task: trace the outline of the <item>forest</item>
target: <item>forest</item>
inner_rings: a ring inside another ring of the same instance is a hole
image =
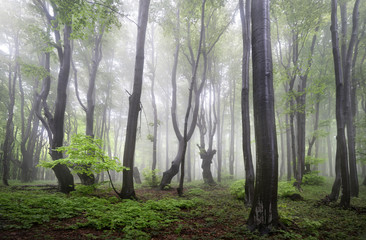
[[[366,3],[360,0],[137,0],[1,0],[0,19],[0,192],[0,239],[333,239],[366,239]]]

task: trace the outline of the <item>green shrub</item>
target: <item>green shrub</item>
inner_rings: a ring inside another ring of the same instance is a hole
[[[325,178],[323,176],[319,176],[318,173],[318,171],[314,171],[303,175],[303,184],[306,185],[319,186],[324,184],[325,182]]]
[[[200,188],[193,188],[191,189],[187,192],[191,195],[196,196],[201,196],[207,193],[205,192],[207,191],[205,191]]]
[[[278,196],[283,197],[287,197],[292,195],[296,193],[296,189],[293,185],[293,181],[287,182],[289,181],[279,181],[278,184]]]
[[[146,169],[147,168],[143,169],[142,174],[144,178],[144,183],[149,186],[152,187],[157,187],[159,185],[161,178],[158,173],[159,173],[159,170],[157,169],[154,170]]]
[[[244,200],[245,192],[245,181],[243,178],[242,180],[238,180],[234,182],[234,183],[230,185],[230,194],[237,199],[241,199]]]

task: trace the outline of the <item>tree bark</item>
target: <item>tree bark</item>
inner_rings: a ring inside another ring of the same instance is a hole
[[[277,227],[279,219],[277,208],[278,159],[274,106],[273,73],[270,32],[270,5],[268,0],[263,1],[253,1],[252,6],[252,47],[253,69],[253,94],[254,110],[257,163],[257,171],[253,205],[248,220],[248,225],[251,230],[257,229],[262,233],[267,233],[272,229]]]
[[[197,89],[197,72],[199,64],[199,60],[201,55],[202,44],[204,33],[204,18],[205,6],[206,0],[202,0],[201,19],[201,27],[200,38],[197,53],[196,59],[193,65],[192,77],[190,85],[189,92],[188,104],[184,120],[184,125],[183,136],[181,133],[178,126],[176,112],[176,87],[176,77],[180,44],[178,35],[176,38],[176,49],[174,57],[174,61],[172,75],[172,106],[171,110],[173,126],[174,130],[179,142],[178,152],[171,166],[168,170],[164,172],[160,185],[160,189],[164,189],[170,183],[172,178],[178,173],[181,162],[182,166],[179,186],[177,190],[179,195],[182,195],[183,189],[182,185],[184,180],[184,162],[187,144],[194,132],[197,123],[200,100],[199,100],[205,81],[202,81]],[[193,91],[195,94],[195,98],[193,110],[191,124],[188,130],[188,120],[191,110],[192,105]],[[177,31],[179,35],[179,10],[178,8],[177,21]]]
[[[251,44],[250,40],[251,36],[250,34],[251,6],[251,0],[246,0],[245,9],[244,6],[243,0],[239,0],[240,15],[241,19],[242,29],[243,46],[242,69],[242,81],[241,102],[242,124],[242,147],[244,159],[245,173],[246,180],[245,183],[245,197],[244,202],[246,206],[251,206],[253,202],[254,192],[254,171],[251,148],[251,144],[250,117],[249,110],[250,106],[249,101],[249,75],[250,53],[250,48]]]
[[[152,169],[152,182],[155,183],[156,181],[156,175],[155,171],[157,163],[157,145],[158,137],[157,133],[158,125],[157,108],[156,104],[154,88],[155,86],[155,71],[156,67],[155,58],[154,35],[154,26],[152,26],[151,29],[151,61],[149,65],[150,67],[150,75],[149,75],[151,82],[151,96],[153,112],[153,148]]]
[[[129,170],[123,170],[123,182],[122,189],[120,194],[121,198],[126,199],[132,199],[136,198],[136,196],[134,188],[133,177],[134,157],[136,141],[136,136],[138,120],[138,116],[140,111],[140,101],[142,88],[144,63],[144,52],[146,32],[147,25],[150,0],[140,0],[139,3],[138,29],[137,34],[136,55],[135,64],[135,70],[133,90],[132,94],[129,99],[129,109],[128,116],[126,133],[126,137],[123,160],[123,166],[129,168]]]
[[[339,52],[339,44],[337,26],[337,0],[332,0],[331,6],[332,6],[331,22],[332,44],[334,64],[335,73],[336,93],[336,109],[337,131],[337,140],[336,163],[336,172],[337,176],[335,181],[333,185],[331,197],[333,196],[336,197],[338,196],[337,192],[339,192],[339,185],[340,181],[342,185],[342,191],[341,206],[348,208],[350,205],[350,192],[348,162],[347,149],[345,133],[345,128],[343,102],[345,99],[344,82],[342,73],[341,60]],[[338,178],[340,174],[341,178]]]
[[[19,44],[18,36],[15,37],[15,65],[13,69],[11,63],[9,63],[8,89],[8,93],[9,101],[7,109],[7,113],[8,115],[5,132],[5,137],[3,145],[3,154],[2,159],[3,163],[2,174],[2,181],[5,186],[9,186],[8,182],[10,175],[10,159],[12,158],[12,154],[14,138],[14,122],[13,124],[14,115],[15,97],[16,81],[18,77],[19,69],[19,64],[17,59],[19,55]]]
[[[360,0],[356,0],[353,11],[353,17],[352,15],[353,22],[352,33],[347,51],[345,46],[346,38],[345,34],[342,34],[342,55],[346,55],[343,64],[343,77],[345,96],[344,101],[345,99],[344,105],[345,123],[347,127],[348,158],[349,162],[350,174],[350,186],[351,196],[357,197],[359,192],[359,185],[358,181],[356,161],[355,140],[355,131],[352,108],[351,101],[351,73],[352,59],[354,48],[357,38],[358,26],[359,4]],[[342,20],[342,33],[347,31],[347,29],[343,30],[347,23],[343,24],[343,22],[347,22],[345,14],[341,14]],[[346,11],[346,3],[341,4],[341,13]]]

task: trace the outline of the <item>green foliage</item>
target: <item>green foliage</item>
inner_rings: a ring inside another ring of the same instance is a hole
[[[13,188],[7,188],[0,185],[0,198],[1,234],[8,237],[7,233],[15,234],[16,229],[25,228],[21,233],[27,236],[38,235],[42,238],[53,231],[59,234],[67,233],[70,238],[95,239],[162,239],[168,235],[171,239],[202,239],[203,233],[205,239],[244,239],[282,239],[363,239],[365,235],[366,223],[366,215],[362,213],[366,207],[366,188],[360,185],[360,194],[358,198],[352,198],[352,211],[336,207],[336,203],[329,206],[321,205],[314,206],[322,197],[329,193],[334,179],[328,178],[323,186],[312,186],[304,185],[302,193],[307,201],[292,201],[287,198],[278,198],[278,208],[281,223],[285,226],[285,230],[277,230],[268,235],[262,236],[248,230],[246,226],[246,220],[249,216],[250,208],[244,207],[242,202],[228,196],[229,188],[222,185],[218,185],[206,191],[200,187],[206,187],[201,180],[186,185],[188,193],[183,199],[177,197],[169,191],[156,192],[148,191],[142,191],[138,193],[141,201],[121,200],[106,194],[97,195],[101,190],[98,186],[94,196],[68,195],[40,191],[36,186],[27,186],[11,181]],[[292,182],[279,182],[279,194],[292,186]],[[228,186],[235,182],[231,180]]]
[[[278,196],[283,197],[287,197],[292,195],[296,193],[297,193],[296,189],[293,185],[293,181],[279,181],[278,184]]]
[[[318,173],[318,171],[312,171],[312,172],[305,174],[304,173],[303,180],[303,184],[306,185],[313,185],[311,186],[318,185],[316,186],[323,185],[325,182],[325,178],[323,176],[319,176]]]
[[[142,174],[144,178],[144,183],[151,187],[157,187],[159,184],[161,180],[161,177],[159,175],[159,170],[157,169],[153,170],[145,168],[144,170],[143,168]]]
[[[205,194],[207,192],[200,188],[193,188],[189,190],[188,193],[193,196],[201,196]]]
[[[310,156],[306,156],[305,159],[305,164],[315,165],[320,164],[326,161],[324,160],[326,159],[321,158],[317,158]]]
[[[148,134],[147,137],[148,140],[152,142],[154,141],[154,136],[152,134]]]
[[[238,180],[231,184],[230,187],[230,193],[234,198],[244,200],[245,194],[245,180]]]
[[[72,26],[72,32],[71,37],[75,39],[83,39],[87,37],[90,33],[93,33],[97,26],[100,28],[105,27],[108,31],[113,25],[120,26],[117,15],[118,9],[119,1],[109,0],[97,0],[91,1],[81,0],[77,1],[73,0],[51,0],[52,4],[56,6],[57,12],[57,21],[54,22],[54,27],[59,28],[61,24],[67,24]]]
[[[68,155],[68,157],[61,159],[49,162],[45,161],[41,161],[39,165],[40,166],[48,168],[52,168],[58,164],[63,164],[72,168],[73,173],[84,173],[89,175],[95,173],[99,173],[103,171],[110,170],[114,170],[119,172],[126,168],[121,165],[117,157],[110,158],[102,149],[102,141],[83,134],[76,134],[71,137],[71,142],[69,146],[58,147],[55,151],[63,152]]]
[[[110,199],[91,197],[57,194],[52,194],[35,190],[29,192],[19,191],[15,192],[11,191],[2,191],[0,198],[1,207],[0,214],[5,221],[4,229],[10,229],[31,228],[33,225],[46,223],[54,219],[59,220],[71,218],[83,214],[86,220],[78,221],[73,225],[68,225],[67,228],[75,229],[82,227],[92,227],[99,230],[106,229],[121,231],[125,233],[125,238],[135,239],[141,237],[148,239],[152,238],[148,234],[150,230],[158,230],[178,220],[178,216],[182,209],[190,209],[194,207],[198,204],[196,200],[174,199],[165,199],[158,201],[152,200],[142,203],[136,201],[128,200],[116,202],[116,198]]]

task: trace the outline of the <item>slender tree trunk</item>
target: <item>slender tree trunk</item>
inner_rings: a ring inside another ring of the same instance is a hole
[[[51,156],[53,160],[57,160],[63,158],[63,156],[61,152],[54,151],[53,149],[63,146],[64,130],[64,123],[65,113],[67,94],[67,88],[69,77],[71,57],[71,49],[70,42],[71,26],[67,25],[64,28],[64,41],[63,43],[64,47],[63,56],[60,62],[61,63],[58,78],[57,93],[55,105],[55,109],[53,121],[50,122],[54,124],[51,128],[53,132],[53,135],[51,145]],[[68,193],[74,189],[74,180],[71,174],[69,169],[64,165],[57,164],[53,169],[54,172],[59,182],[59,190],[64,193]]]
[[[353,115],[351,101],[351,73],[352,59],[354,48],[357,38],[358,26],[359,4],[360,0],[356,0],[354,7],[353,14],[353,24],[352,33],[348,48],[346,53],[345,41],[346,43],[345,37],[346,38],[345,34],[342,34],[342,55],[345,55],[343,66],[343,77],[345,96],[344,109],[345,119],[345,123],[347,127],[348,158],[349,160],[351,196],[357,197],[359,192],[359,185],[358,181],[356,161],[355,142],[355,137]],[[342,18],[346,18],[345,13],[341,14],[342,21],[342,30],[347,23],[343,24],[347,20]],[[341,13],[346,11],[346,3],[341,4]],[[347,31],[346,28],[342,33]]]
[[[332,43],[334,63],[335,74],[336,92],[336,109],[337,131],[337,140],[336,163],[336,172],[337,176],[335,181],[333,185],[332,192],[330,198],[335,197],[335,199],[338,195],[337,192],[339,192],[339,187],[340,180],[342,185],[342,191],[341,206],[348,208],[350,204],[350,189],[348,164],[347,147],[346,143],[345,130],[343,103],[345,99],[344,92],[344,86],[339,48],[337,25],[337,0],[332,0],[332,11],[331,18],[332,22],[331,27],[332,39]],[[341,177],[339,180],[339,174]]]
[[[284,143],[284,139],[282,129],[282,124],[281,122],[279,113],[277,112],[278,125],[279,125],[280,130],[279,135],[280,133],[281,150],[281,157],[280,174],[279,179],[282,179],[283,176],[285,171],[285,156]]]
[[[250,48],[251,44],[250,40],[251,36],[250,34],[251,6],[251,1],[247,0],[244,9],[244,5],[243,0],[239,0],[240,15],[241,17],[243,44],[242,72],[242,83],[241,102],[242,124],[242,144],[244,160],[245,172],[246,179],[245,184],[245,197],[244,201],[247,206],[251,206],[253,202],[254,192],[254,170],[252,158],[251,145],[251,141],[249,105],[249,75],[250,53]]]
[[[309,141],[309,145],[307,153],[308,158],[309,157],[311,157],[312,148],[317,139],[316,138],[316,134],[315,136],[317,129],[318,131],[319,115],[320,97],[321,96],[317,95],[317,102],[315,106],[315,113],[314,130],[314,135],[313,135],[311,140]],[[310,163],[309,163],[307,164],[306,165],[305,172],[303,173],[307,173],[311,172]]]
[[[270,5],[268,0],[252,2],[252,47],[253,69],[253,94],[254,110],[257,163],[257,171],[253,205],[248,220],[248,225],[251,230],[257,229],[263,233],[267,233],[272,229],[277,227],[279,219],[277,208],[278,161],[274,104],[273,73],[270,32]]]
[[[235,104],[235,77],[232,82],[230,82],[231,87],[230,94],[230,123],[231,121],[230,130],[230,134],[229,161],[229,173],[232,177],[234,174],[234,161],[235,157],[234,154],[235,140],[234,135],[235,137],[235,112],[234,108]]]
[[[152,24],[151,31],[151,61],[149,65],[150,67],[150,71],[151,89],[152,106],[153,110],[153,149],[152,170],[152,182],[155,183],[156,181],[156,175],[155,171],[157,163],[157,144],[158,138],[157,131],[158,125],[157,108],[156,104],[154,88],[155,86],[155,71],[156,67],[155,58],[154,35],[154,27]]]
[[[12,147],[14,140],[14,125],[13,121],[14,115],[15,97],[16,81],[18,77],[19,69],[19,64],[16,58],[14,67],[13,69],[10,62],[9,66],[8,87],[8,91],[9,103],[7,108],[8,120],[7,118],[5,137],[3,145],[3,157],[2,155],[3,164],[2,181],[5,186],[9,186],[8,180],[10,176],[9,171],[10,173],[10,160],[12,157],[12,153],[13,147]],[[19,45],[18,36],[16,36],[15,41],[15,58],[19,57]]]
[[[148,19],[148,14],[149,10],[150,0],[140,0],[139,3],[138,29],[137,36],[136,52],[135,67],[135,72],[133,90],[132,94],[129,99],[129,108],[127,124],[125,147],[124,151],[123,162],[123,166],[127,167],[130,170],[123,170],[123,182],[122,189],[120,194],[121,198],[125,199],[136,198],[134,187],[133,178],[134,157],[136,140],[138,117],[140,110],[140,100],[141,96],[143,75],[144,61],[144,52],[146,31]]]
[[[180,132],[177,121],[176,112],[176,87],[176,76],[178,60],[179,50],[179,39],[176,35],[176,47],[175,58],[173,66],[172,77],[172,83],[173,87],[172,96],[172,106],[171,110],[173,126],[175,132],[179,142],[178,152],[172,164],[170,169],[164,172],[160,185],[160,189],[164,189],[170,183],[172,178],[179,172],[179,167],[182,163],[182,167],[179,186],[177,190],[179,195],[182,195],[183,191],[184,173],[184,163],[186,151],[187,143],[193,135],[196,125],[197,121],[200,102],[200,95],[202,91],[205,81],[201,82],[197,90],[197,72],[199,64],[199,60],[202,52],[202,45],[204,34],[204,28],[205,30],[204,21],[204,17],[206,0],[202,0],[201,19],[201,27],[200,38],[197,53],[196,59],[193,65],[192,78],[190,85],[189,91],[188,104],[184,120],[184,125],[183,136]],[[192,118],[191,123],[188,129],[188,119],[192,110],[193,108]],[[179,29],[179,11],[178,9],[177,25],[177,29]],[[193,91],[195,95],[194,106],[192,108],[193,95]]]

